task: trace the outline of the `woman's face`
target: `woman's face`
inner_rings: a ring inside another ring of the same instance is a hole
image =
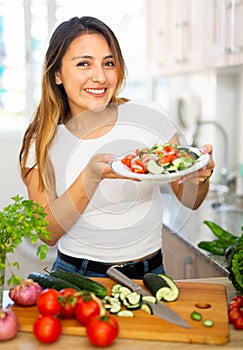
[[[94,33],[96,34],[83,34],[72,41],[65,54],[62,60],[62,64],[60,70],[56,74],[55,78],[58,85],[62,83],[66,92],[72,117],[86,110],[95,110],[99,111],[104,109],[110,101],[115,92],[118,81],[118,76],[114,61],[114,58],[108,45],[104,37],[100,34]]]

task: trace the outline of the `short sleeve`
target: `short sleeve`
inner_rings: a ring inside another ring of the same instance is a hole
[[[32,141],[30,145],[27,158],[26,163],[26,168],[32,168],[34,165],[34,168],[37,168],[36,161],[35,143],[35,141]]]

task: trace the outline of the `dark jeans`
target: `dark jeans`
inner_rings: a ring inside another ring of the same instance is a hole
[[[105,274],[93,271],[88,270],[87,266],[88,266],[89,259],[83,259],[82,263],[78,266],[65,261],[59,257],[57,257],[53,265],[52,270],[56,268],[66,271],[67,271],[80,274],[89,277],[96,277],[105,278],[109,277]],[[144,270],[142,276],[141,274],[134,277],[132,278],[137,279],[142,279],[144,274],[148,272],[164,274],[165,273],[161,256],[161,263],[155,268],[151,270],[149,270],[149,260],[151,257],[140,261],[140,263],[142,262],[144,266]],[[131,265],[136,268],[137,263],[131,262],[126,262],[122,264],[127,267]],[[111,265],[112,264],[108,263],[107,262],[107,270]],[[104,263],[101,264],[104,265]]]

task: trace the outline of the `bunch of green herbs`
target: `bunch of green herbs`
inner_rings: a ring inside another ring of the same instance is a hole
[[[21,244],[24,239],[28,239],[31,244],[35,244],[41,237],[48,239],[50,234],[46,228],[48,224],[46,220],[46,214],[43,207],[39,204],[34,202],[31,200],[27,200],[17,194],[16,196],[12,197],[13,203],[6,206],[0,213],[0,257],[14,252],[15,248]],[[6,259],[0,262],[0,270],[4,270],[8,267],[11,273],[11,277],[7,280],[8,285],[17,284],[20,282],[21,278],[13,273],[11,267],[20,268],[18,261],[9,263],[6,255]],[[36,254],[41,261],[45,259],[48,251],[48,246],[42,242],[38,246]]]

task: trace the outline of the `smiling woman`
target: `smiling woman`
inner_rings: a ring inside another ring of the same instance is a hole
[[[126,62],[129,71],[129,81],[125,88],[128,95],[135,99],[141,99],[145,94],[146,86],[145,77],[146,23],[145,0],[124,0],[118,12],[113,0],[91,0],[87,1],[73,0],[68,1],[64,0],[0,0],[0,160],[1,164],[0,201],[0,208],[4,207],[13,195],[17,193],[26,197],[28,192],[20,179],[17,158],[24,129],[26,128],[40,97],[41,74],[43,59],[49,38],[55,26],[65,20],[77,15],[86,14],[96,15],[106,20],[119,35],[121,46],[125,48]],[[56,255],[56,247],[50,247],[47,260],[41,265],[35,255],[35,248],[27,242],[23,242],[16,250],[14,254],[9,256],[10,261],[20,261],[19,276],[24,277],[33,270],[43,270],[46,266],[50,268]],[[137,40],[141,34],[144,40]],[[135,59],[137,55],[141,56],[139,60]],[[15,58],[18,51],[18,59]],[[136,40],[136,47],[133,45]]]

